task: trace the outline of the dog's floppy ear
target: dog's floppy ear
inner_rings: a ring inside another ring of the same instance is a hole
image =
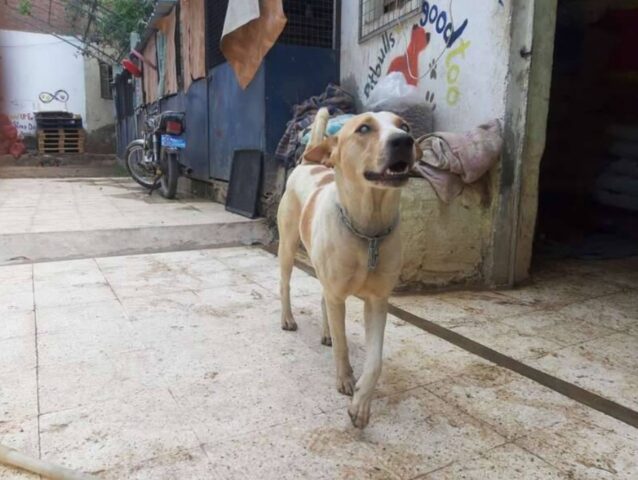
[[[306,162],[321,163],[327,166],[334,166],[334,162],[332,158],[332,154],[337,144],[337,136],[329,136],[316,146],[311,147],[305,151],[303,157]]]

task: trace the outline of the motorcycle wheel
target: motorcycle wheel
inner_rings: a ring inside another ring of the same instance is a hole
[[[148,189],[152,188],[154,184],[155,174],[154,169],[150,169],[144,165],[143,161],[145,155],[144,140],[140,139],[132,142],[127,147],[125,155],[125,165],[132,178],[140,185]]]
[[[161,156],[162,155],[161,165],[163,174],[160,180],[160,193],[164,198],[173,199],[176,194],[179,175],[179,169],[178,154],[174,152],[170,152],[162,148]]]

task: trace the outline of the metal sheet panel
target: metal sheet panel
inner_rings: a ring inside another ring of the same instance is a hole
[[[273,154],[285,130],[287,122],[291,119],[293,106],[312,96],[322,94],[329,82],[339,83],[337,52],[329,49],[291,45],[277,44],[271,50],[265,58],[266,78],[266,151],[269,156]]]
[[[138,138],[138,135],[136,131],[136,120],[134,114],[133,116],[123,117],[117,124],[117,145],[116,150],[117,156],[120,160],[124,160],[125,151],[130,142]]]
[[[211,116],[210,131],[210,169],[212,178],[228,181],[230,177],[231,165],[234,150],[240,149],[251,150],[265,150],[265,106],[264,67],[262,66],[246,90],[242,90],[237,81],[234,73],[228,63],[223,63],[210,70],[209,78],[210,112]]]
[[[192,169],[191,177],[201,180],[208,180],[210,176],[208,140],[208,125],[209,121],[208,108],[207,82],[205,78],[192,83],[184,99],[186,148],[182,160],[184,164]]]
[[[185,97],[184,93],[180,91],[177,94],[161,99],[161,111],[185,111]]]

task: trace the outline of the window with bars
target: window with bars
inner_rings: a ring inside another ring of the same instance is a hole
[[[403,20],[417,12],[420,6],[420,0],[360,0],[359,17],[359,41],[362,42],[398,24]]]
[[[113,79],[113,71],[111,65],[100,61],[99,64],[100,88],[100,92],[101,98],[111,100],[113,99],[112,87]]]
[[[284,12],[288,20],[285,28],[278,41],[285,44],[325,48],[335,48],[334,34],[335,12],[335,0],[283,0]]]

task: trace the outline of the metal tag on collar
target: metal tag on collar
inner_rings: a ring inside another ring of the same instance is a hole
[[[372,238],[367,242],[369,243],[368,248],[368,270],[373,272],[376,268],[378,263],[379,249],[379,238]]]

